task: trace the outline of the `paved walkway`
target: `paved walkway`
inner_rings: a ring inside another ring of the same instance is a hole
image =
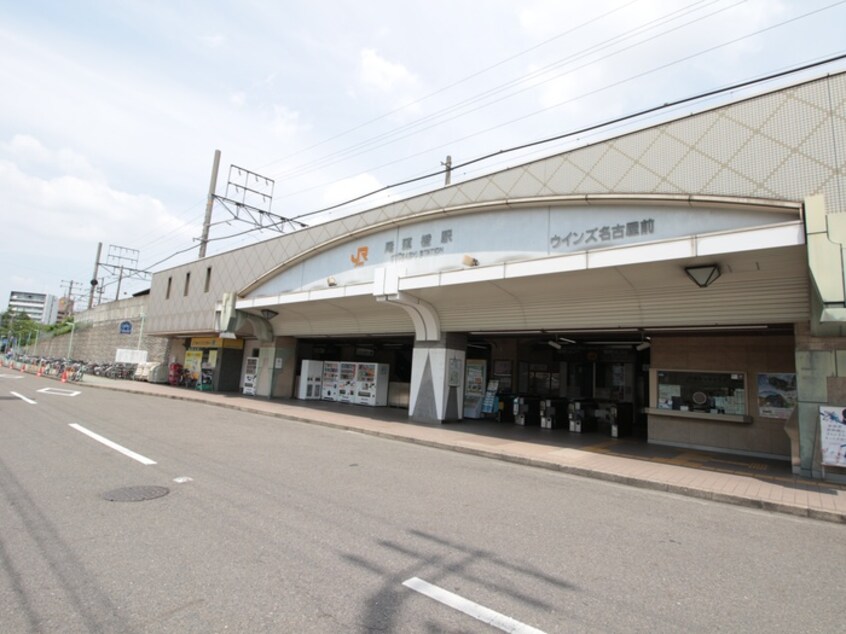
[[[573,434],[565,430],[551,430],[490,421],[465,421],[453,424],[422,424],[410,422],[404,410],[393,408],[375,408],[326,402],[272,399],[231,394],[219,394],[138,381],[114,380],[85,375],[82,385],[206,403],[229,408],[331,427],[487,457],[645,488],[846,524],[846,487],[792,475],[788,462],[743,457],[653,445],[638,440],[610,438],[595,434]]]

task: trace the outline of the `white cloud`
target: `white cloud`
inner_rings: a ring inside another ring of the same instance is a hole
[[[299,112],[293,111],[281,105],[274,105],[271,127],[275,135],[281,138],[290,138],[295,136],[302,128],[300,125],[300,116]]]
[[[210,48],[218,48],[222,46],[226,43],[226,36],[219,34],[215,34],[213,35],[208,35],[200,36],[199,39],[202,43]]]
[[[48,178],[24,172],[11,161],[0,160],[0,187],[7,195],[7,207],[12,211],[6,224],[6,231],[20,230],[25,243],[54,240],[61,242],[133,241],[138,234],[152,226],[167,224],[167,213],[161,202],[147,195],[135,195],[113,189],[105,181],[85,179],[74,175],[64,175]],[[34,217],[38,219],[37,224],[30,221]]]
[[[374,87],[383,92],[391,92],[409,83],[413,83],[414,79],[410,72],[401,64],[393,63],[380,56],[375,50],[366,49],[361,52],[360,63],[360,79],[365,84]]]
[[[372,89],[389,98],[388,107],[393,108],[401,107],[410,108],[422,93],[421,83],[418,78],[403,65],[385,59],[372,49],[363,49],[360,54],[359,79],[363,87]]]
[[[0,286],[22,290],[42,289],[47,292],[58,293],[61,278],[83,280],[89,275],[97,242],[137,249],[141,240],[168,234],[178,236],[184,244],[193,237],[193,228],[172,215],[161,201],[149,195],[132,193],[112,187],[100,171],[83,156],[65,149],[57,150],[46,146],[33,136],[17,135],[11,141],[0,143],[0,191],[4,191],[3,262]],[[44,288],[45,277],[53,280],[50,288]],[[37,276],[28,275],[29,271],[38,272]]]
[[[52,170],[56,170],[64,174],[73,175],[91,180],[101,181],[105,180],[103,173],[93,167],[85,157],[67,148],[52,150],[45,147],[39,140],[32,136],[24,134],[16,134],[11,141],[0,144],[0,152],[7,155],[19,164]]]
[[[325,205],[334,205],[380,189],[383,187],[377,178],[370,174],[360,174],[356,176],[338,181],[329,186],[326,190],[323,197]],[[367,198],[368,206],[374,206],[388,201],[391,197],[385,194],[380,195]]]
[[[245,106],[247,102],[247,98],[246,94],[242,91],[238,91],[230,94],[229,100],[231,104],[239,108],[241,108]]]

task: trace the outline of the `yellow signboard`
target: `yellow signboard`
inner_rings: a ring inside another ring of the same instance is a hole
[[[242,349],[244,344],[243,339],[226,339],[218,337],[196,337],[191,339],[190,348],[217,348],[238,349]]]

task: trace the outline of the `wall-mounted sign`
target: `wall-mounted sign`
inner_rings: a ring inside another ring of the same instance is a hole
[[[366,246],[359,246],[356,251],[355,255],[351,255],[350,258],[351,261],[355,267],[363,266],[367,262],[368,258],[369,248]]]
[[[122,321],[119,326],[119,334],[132,334],[132,323],[129,321]]]
[[[193,337],[190,342],[190,348],[221,348],[242,349],[244,342],[242,339],[229,339],[217,337]]]
[[[838,407],[820,406],[822,463],[829,466],[846,467],[846,407]]]
[[[357,237],[309,257],[267,279],[250,293],[249,297],[270,296],[281,293],[325,287],[330,277],[336,286],[373,282],[374,268],[395,265],[401,267],[405,275],[425,274],[461,268],[464,256],[470,256],[482,265],[515,261],[525,261],[593,250],[625,246],[714,232],[769,225],[786,221],[785,217],[767,212],[742,211],[727,209],[625,205],[586,205],[494,210],[426,219],[416,223],[378,231],[366,237]]]

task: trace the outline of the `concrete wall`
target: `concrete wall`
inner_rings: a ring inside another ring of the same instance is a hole
[[[48,334],[39,335],[39,344],[30,346],[30,354],[48,357],[64,358],[68,357],[89,362],[113,362],[118,349],[147,350],[149,361],[168,362],[169,344],[166,338],[151,336],[144,332],[147,297],[137,297],[101,305],[89,310],[76,314],[74,332],[55,336]],[[131,325],[131,334],[120,334],[120,324],[128,321]]]

